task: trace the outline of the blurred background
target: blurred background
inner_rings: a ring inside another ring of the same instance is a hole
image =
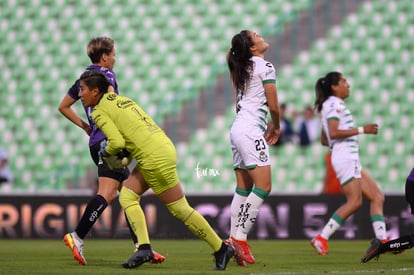
[[[26,193],[93,190],[96,183],[96,169],[89,155],[88,138],[83,131],[70,122],[57,111],[58,105],[69,88],[90,62],[85,48],[91,37],[108,36],[114,39],[117,52],[114,70],[117,74],[120,93],[137,101],[164,129],[177,146],[179,175],[187,193],[194,194],[200,193],[231,194],[235,186],[228,130],[234,117],[234,92],[231,86],[225,57],[233,35],[246,28],[262,34],[271,45],[265,57],[276,66],[279,101],[285,106],[285,115],[292,127],[292,135],[272,149],[273,194],[322,193],[326,174],[325,149],[319,142],[320,127],[317,122],[308,132],[308,142],[302,142],[302,122],[308,118],[306,109],[314,103],[314,84],[318,78],[333,70],[338,70],[346,76],[351,86],[351,95],[347,103],[358,125],[375,122],[381,126],[378,136],[359,136],[361,163],[380,184],[384,192],[402,194],[406,177],[414,164],[414,128],[410,127],[414,118],[414,48],[414,2],[410,0],[297,0],[249,1],[231,0],[109,0],[105,1],[91,0],[1,0],[0,19],[0,80],[2,84],[0,108],[0,147],[7,152],[10,169],[14,179],[7,191]],[[75,107],[80,116],[85,117],[80,101]],[[311,119],[319,119],[316,114],[310,114]]]

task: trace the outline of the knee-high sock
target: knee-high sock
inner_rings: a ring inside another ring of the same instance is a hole
[[[137,237],[140,245],[146,244],[150,244],[150,242],[144,213],[139,203],[140,196],[128,188],[122,186],[119,196],[119,201],[121,206],[125,212],[131,227],[133,231]]]
[[[103,212],[106,208],[108,204],[106,200],[102,196],[98,194],[91,200],[89,202],[81,218],[75,231],[80,238],[84,239],[87,233],[89,232],[93,225]]]
[[[238,228],[234,237],[239,240],[246,240],[248,234],[255,223],[260,207],[269,194],[269,192],[267,192],[262,189],[255,187],[246,199],[241,215],[239,219]]]
[[[124,210],[125,221],[126,220],[128,228],[129,228],[130,235],[132,240],[135,246],[136,245],[138,244],[138,240],[136,235],[135,235],[134,231],[131,226],[127,216]]]
[[[246,200],[252,189],[244,189],[236,188],[231,204],[230,211],[231,209],[230,230],[230,237],[235,235],[237,231],[239,220],[242,215],[244,204]]]
[[[182,221],[190,231],[191,231],[198,237],[206,241],[215,252],[219,250],[222,244],[222,240],[220,238],[205,219],[205,218],[190,206],[187,201],[185,197],[171,203],[166,204],[167,207],[174,217],[175,217]]]

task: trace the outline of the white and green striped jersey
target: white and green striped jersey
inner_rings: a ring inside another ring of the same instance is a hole
[[[244,125],[244,127],[257,127],[264,131],[267,127],[267,115],[269,110],[263,84],[276,82],[276,75],[274,66],[269,62],[257,56],[253,56],[252,59],[254,63],[253,73],[244,94],[239,93],[237,100],[237,115],[234,124]]]
[[[344,101],[340,98],[334,96],[330,96],[323,104],[321,113],[321,117],[323,129],[328,139],[329,145],[330,150],[336,154],[339,154],[343,157],[348,156],[352,159],[359,159],[359,151],[358,140],[357,135],[346,138],[340,139],[331,139],[329,134],[328,127],[328,120],[339,120],[339,130],[346,130],[355,128],[354,124],[354,120],[350,111],[346,106]]]

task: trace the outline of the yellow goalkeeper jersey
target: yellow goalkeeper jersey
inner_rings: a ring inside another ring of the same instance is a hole
[[[114,155],[124,148],[130,152],[135,159],[139,159],[148,155],[163,144],[171,142],[165,133],[139,105],[129,98],[112,93],[105,93],[99,102],[94,108],[92,113],[92,117],[97,127],[101,129],[109,141],[106,150],[109,154]]]

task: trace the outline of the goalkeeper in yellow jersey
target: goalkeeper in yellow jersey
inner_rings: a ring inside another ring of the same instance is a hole
[[[213,250],[216,264],[215,270],[224,270],[229,260],[234,254],[234,248],[223,241],[211,227],[204,217],[189,205],[183,192],[176,170],[176,148],[168,137],[142,108],[129,98],[112,93],[106,93],[110,84],[105,75],[97,71],[85,71],[80,78],[80,89],[79,96],[85,106],[95,106],[91,117],[108,139],[106,146],[102,146],[100,153],[101,160],[107,163],[110,168],[114,169],[127,166],[134,157],[137,163],[129,178],[125,181],[119,195],[120,204],[125,211],[140,244],[138,250],[132,257],[122,264],[124,268],[135,268],[153,259],[153,255],[148,234],[145,217],[139,202],[140,196],[150,188],[166,206],[173,216],[180,220],[198,237],[208,243]]]

